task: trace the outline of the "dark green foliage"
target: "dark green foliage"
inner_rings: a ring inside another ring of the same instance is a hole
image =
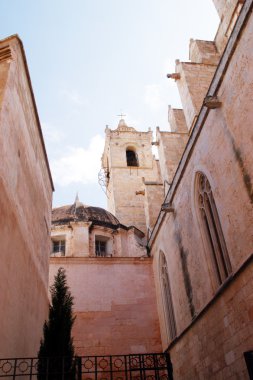
[[[52,300],[49,310],[49,320],[44,322],[43,332],[44,336],[41,342],[38,354],[39,362],[39,379],[45,378],[45,374],[49,369],[50,374],[53,370],[54,375],[49,375],[47,379],[56,379],[61,378],[62,368],[70,375],[63,378],[67,379],[71,379],[72,367],[74,353],[73,340],[71,337],[71,330],[75,319],[72,312],[73,300],[67,284],[65,271],[63,268],[59,268],[53,284],[50,289]]]

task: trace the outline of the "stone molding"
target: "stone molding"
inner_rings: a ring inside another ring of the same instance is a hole
[[[143,256],[141,257],[70,257],[67,256],[63,257],[50,257],[50,264],[60,264],[64,265],[71,264],[86,264],[84,265],[91,264],[102,265],[123,264],[121,265],[128,264],[144,264],[151,265],[153,260],[152,257]]]

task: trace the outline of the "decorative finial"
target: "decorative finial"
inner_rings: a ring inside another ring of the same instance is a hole
[[[78,193],[77,191],[75,199],[75,203],[79,202],[79,198]]]
[[[120,112],[122,113],[116,116],[119,116],[122,120],[124,116],[127,116],[121,112],[123,111]]]
[[[74,206],[74,212],[73,212],[76,217],[76,214],[77,208],[81,206],[82,204],[79,200],[78,191],[76,194]]]

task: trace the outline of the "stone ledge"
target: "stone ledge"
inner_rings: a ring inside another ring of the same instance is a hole
[[[96,257],[71,257],[66,256],[64,257],[50,257],[50,264],[92,264],[101,265],[122,264],[152,264],[152,260],[154,260],[150,257]]]

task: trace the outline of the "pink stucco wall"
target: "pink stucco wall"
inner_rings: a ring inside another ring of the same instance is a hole
[[[59,267],[66,268],[67,281],[74,299],[74,311],[76,316],[73,331],[75,350],[78,355],[125,354],[134,353],[161,352],[160,332],[156,304],[154,283],[152,269],[152,259],[147,258],[50,258],[50,283],[52,283],[54,275]]]
[[[33,99],[21,43],[19,39],[15,36],[0,42],[0,47],[10,49],[11,58],[4,59],[0,56],[0,197],[0,231],[1,241],[0,258],[1,262],[0,271],[0,357],[18,357],[33,356],[37,354],[42,333],[43,324],[48,312],[48,297],[47,293],[48,279],[48,258],[50,250],[50,228],[52,185],[39,124]]]

